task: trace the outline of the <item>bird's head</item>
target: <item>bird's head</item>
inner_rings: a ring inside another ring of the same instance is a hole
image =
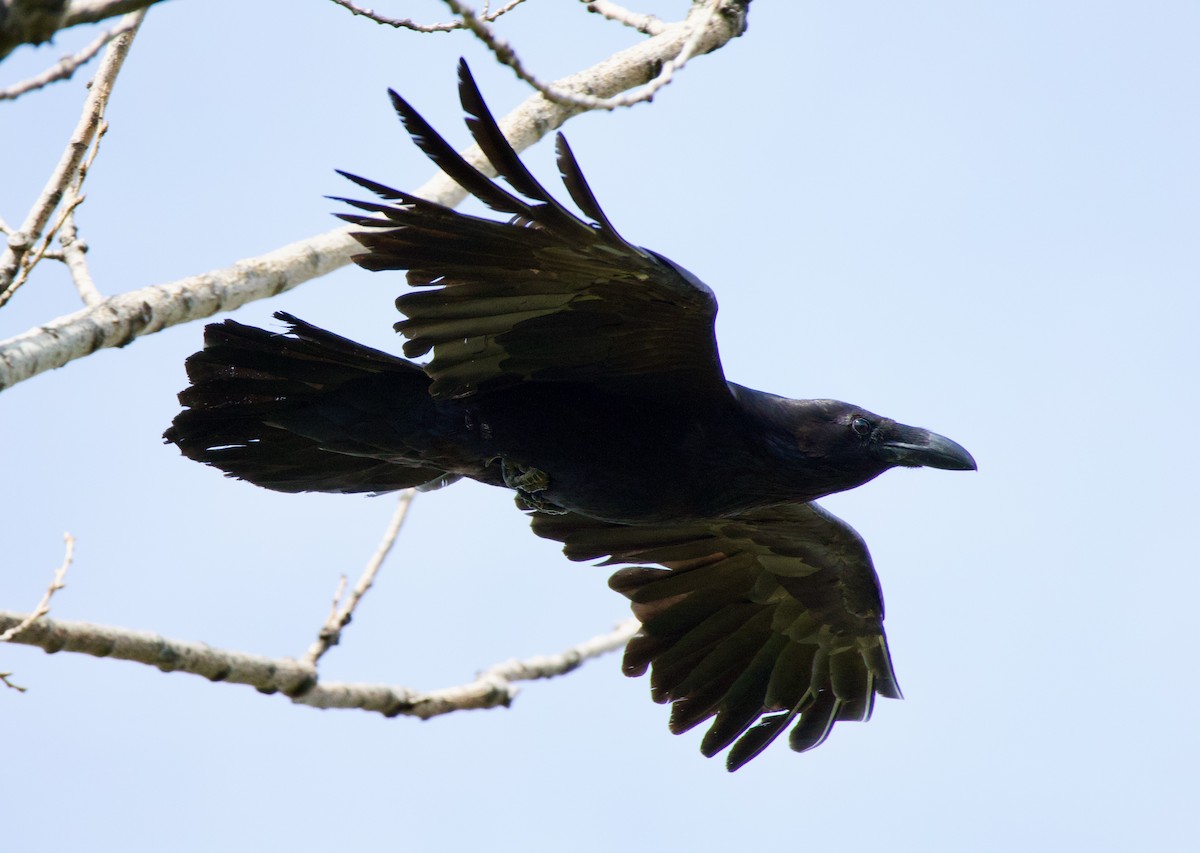
[[[976,462],[967,450],[951,439],[926,429],[903,424],[851,404],[832,400],[792,401],[791,425],[796,447],[809,463],[828,472],[835,481],[830,483],[830,492],[852,488],[866,482],[893,467],[928,467],[949,470],[977,470]]]

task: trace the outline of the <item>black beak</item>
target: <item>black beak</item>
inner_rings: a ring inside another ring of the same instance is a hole
[[[930,467],[947,470],[977,470],[977,464],[969,452],[959,444],[948,438],[924,429],[896,424],[885,432],[879,446],[886,458],[896,465],[910,467]]]

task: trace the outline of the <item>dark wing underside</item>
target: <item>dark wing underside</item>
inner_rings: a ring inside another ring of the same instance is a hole
[[[707,286],[660,256],[629,244],[614,230],[596,202],[563,136],[557,137],[558,165],[569,195],[592,222],[581,220],[556,201],[525,168],[490,114],[465,64],[460,64],[460,94],[472,136],[496,170],[520,196],[512,194],[471,166],[403,99],[391,92],[394,106],[415,142],[447,175],[494,210],[513,216],[507,223],[469,216],[356,176],[345,176],[381,197],[384,202],[346,201],[369,215],[345,214],[341,218],[367,229],[354,235],[367,250],[354,261],[370,270],[407,269],[409,284],[422,289],[400,296],[396,305],[407,318],[395,325],[408,339],[403,350],[409,358],[434,353],[428,368],[434,396],[459,397],[528,380],[585,382],[643,396],[679,395],[702,402],[727,394],[714,335],[716,300]]]
[[[883,604],[870,556],[861,538],[848,525],[814,504],[793,504],[758,510],[728,519],[649,527],[615,525],[576,515],[532,515],[535,534],[563,542],[565,556],[578,561],[607,557],[604,563],[657,563],[667,568],[630,567],[616,572],[609,585],[629,598],[642,628],[627,646],[623,668],[632,677],[651,669],[651,696],[659,703],[672,702],[670,729],[677,734],[715,716],[700,748],[709,757],[733,744],[726,765],[734,771],[758,754],[791,725],[790,748],[802,752],[823,743],[836,721],[869,719],[875,695],[900,698],[882,626]]]

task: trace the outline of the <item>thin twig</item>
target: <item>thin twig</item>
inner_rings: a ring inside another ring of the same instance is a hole
[[[637,13],[627,9],[609,0],[580,0],[587,4],[587,10],[651,36],[657,35],[664,30],[665,25],[660,19],[653,15]]]
[[[68,186],[63,193],[64,203],[51,227],[46,231],[35,250],[27,254],[23,259],[16,277],[6,291],[0,294],[0,308],[25,283],[34,267],[46,256],[52,239],[68,220],[72,221],[75,208],[82,204],[86,197],[76,194],[72,186]]]
[[[496,664],[468,684],[431,691],[420,691],[401,686],[355,683],[318,683],[315,669],[304,662],[215,649],[204,644],[169,639],[153,633],[85,623],[38,619],[13,640],[17,643],[39,647],[48,652],[68,651],[152,665],[166,672],[179,671],[200,675],[216,682],[250,685],[263,693],[282,693],[298,704],[325,709],[339,708],[358,709],[390,716],[404,715],[427,718],[462,710],[509,706],[517,692],[512,682],[555,677],[572,671],[584,662],[620,648],[638,631],[637,620],[626,620],[611,631],[585,641],[558,654]],[[25,615],[0,611],[0,628],[25,622]]]
[[[145,10],[133,13],[121,22],[122,26],[129,24],[129,28],[111,41],[85,100],[83,112],[65,152],[43,191],[18,232],[10,234],[5,251],[0,257],[0,307],[6,302],[25,279],[35,260],[31,262],[25,256],[42,236],[44,230],[78,172],[91,143],[102,121],[104,111],[115,81],[137,30],[145,14]]]
[[[72,206],[59,234],[59,240],[62,247],[61,251],[56,253],[67,266],[78,293],[86,306],[96,306],[102,302],[103,298],[92,278],[86,261],[87,243],[79,238],[74,219],[74,206]],[[45,252],[42,257],[50,257],[50,252]]]
[[[339,643],[342,631],[351,621],[354,611],[363,597],[373,585],[375,577],[392,548],[402,527],[416,493],[415,489],[410,488],[403,491],[389,524],[375,552],[369,560],[360,578],[343,605],[342,598],[346,584],[346,576],[342,574],[330,614],[315,640],[301,661],[315,667],[322,656],[333,646]]]
[[[107,44],[115,37],[129,31],[134,26],[127,17],[121,24],[104,32],[80,51],[72,55],[64,57],[57,63],[36,76],[12,85],[4,89],[0,89],[0,100],[12,100],[30,91],[42,88],[57,81],[70,79],[78,69],[89,61]]]
[[[65,553],[63,561],[56,571],[53,579],[37,606],[22,622],[9,628],[0,634],[0,643],[11,642],[23,631],[50,612],[50,602],[54,594],[65,587],[64,581],[65,575],[73,560],[75,543],[75,538],[67,532],[64,536],[65,542]]]
[[[78,293],[86,306],[95,306],[104,299],[91,276],[86,260],[87,243],[79,237],[75,221],[75,208],[84,201],[81,193],[83,185],[99,152],[101,142],[108,131],[108,123],[105,119],[101,124],[94,137],[89,155],[81,165],[76,179],[69,187],[64,200],[66,212],[61,228],[57,229],[59,242],[62,247],[62,258],[67,266]],[[41,252],[45,257],[48,247]]]
[[[410,710],[403,711],[425,719],[459,710],[510,705],[518,692],[514,682],[553,678],[571,672],[588,660],[621,648],[637,633],[641,623],[631,618],[622,622],[609,632],[596,636],[554,655],[538,656],[521,660],[513,659],[490,667],[469,684],[430,692],[410,700]]]
[[[0,674],[0,683],[3,683],[7,688],[15,690],[21,693],[25,693],[28,689],[9,680],[13,674],[12,672],[4,672]]]
[[[660,73],[653,79],[636,90],[617,96],[605,98],[579,92],[572,92],[544,83],[527,70],[510,44],[495,34],[487,24],[471,8],[456,0],[442,0],[459,17],[465,26],[487,46],[499,62],[511,68],[519,77],[553,102],[585,109],[611,110],[651,101],[658,90],[669,84],[677,71],[683,68],[692,57],[718,12],[728,5],[743,5],[730,0],[708,0],[702,5],[694,5],[686,20],[691,33],[675,56],[663,62]]]
[[[373,9],[360,6],[350,0],[331,0],[336,4],[346,9],[356,16],[360,16],[379,24],[424,33],[447,32],[464,29],[466,25],[462,20],[430,24],[421,24],[407,18],[393,18],[378,13]],[[521,4],[525,0],[511,0],[502,7],[494,11],[488,11],[485,3],[485,10],[478,15],[481,21],[492,22]]]

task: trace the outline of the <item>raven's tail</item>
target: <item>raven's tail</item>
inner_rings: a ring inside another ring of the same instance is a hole
[[[214,466],[229,475],[279,492],[384,492],[415,486],[436,487],[459,478],[431,459],[420,438],[436,427],[437,413],[428,392],[430,380],[419,365],[355,343],[280,312],[274,316],[288,324],[288,336],[230,321],[206,326],[203,350],[186,359],[186,369],[191,385],[178,396],[185,408],[163,435],[189,458]]]

